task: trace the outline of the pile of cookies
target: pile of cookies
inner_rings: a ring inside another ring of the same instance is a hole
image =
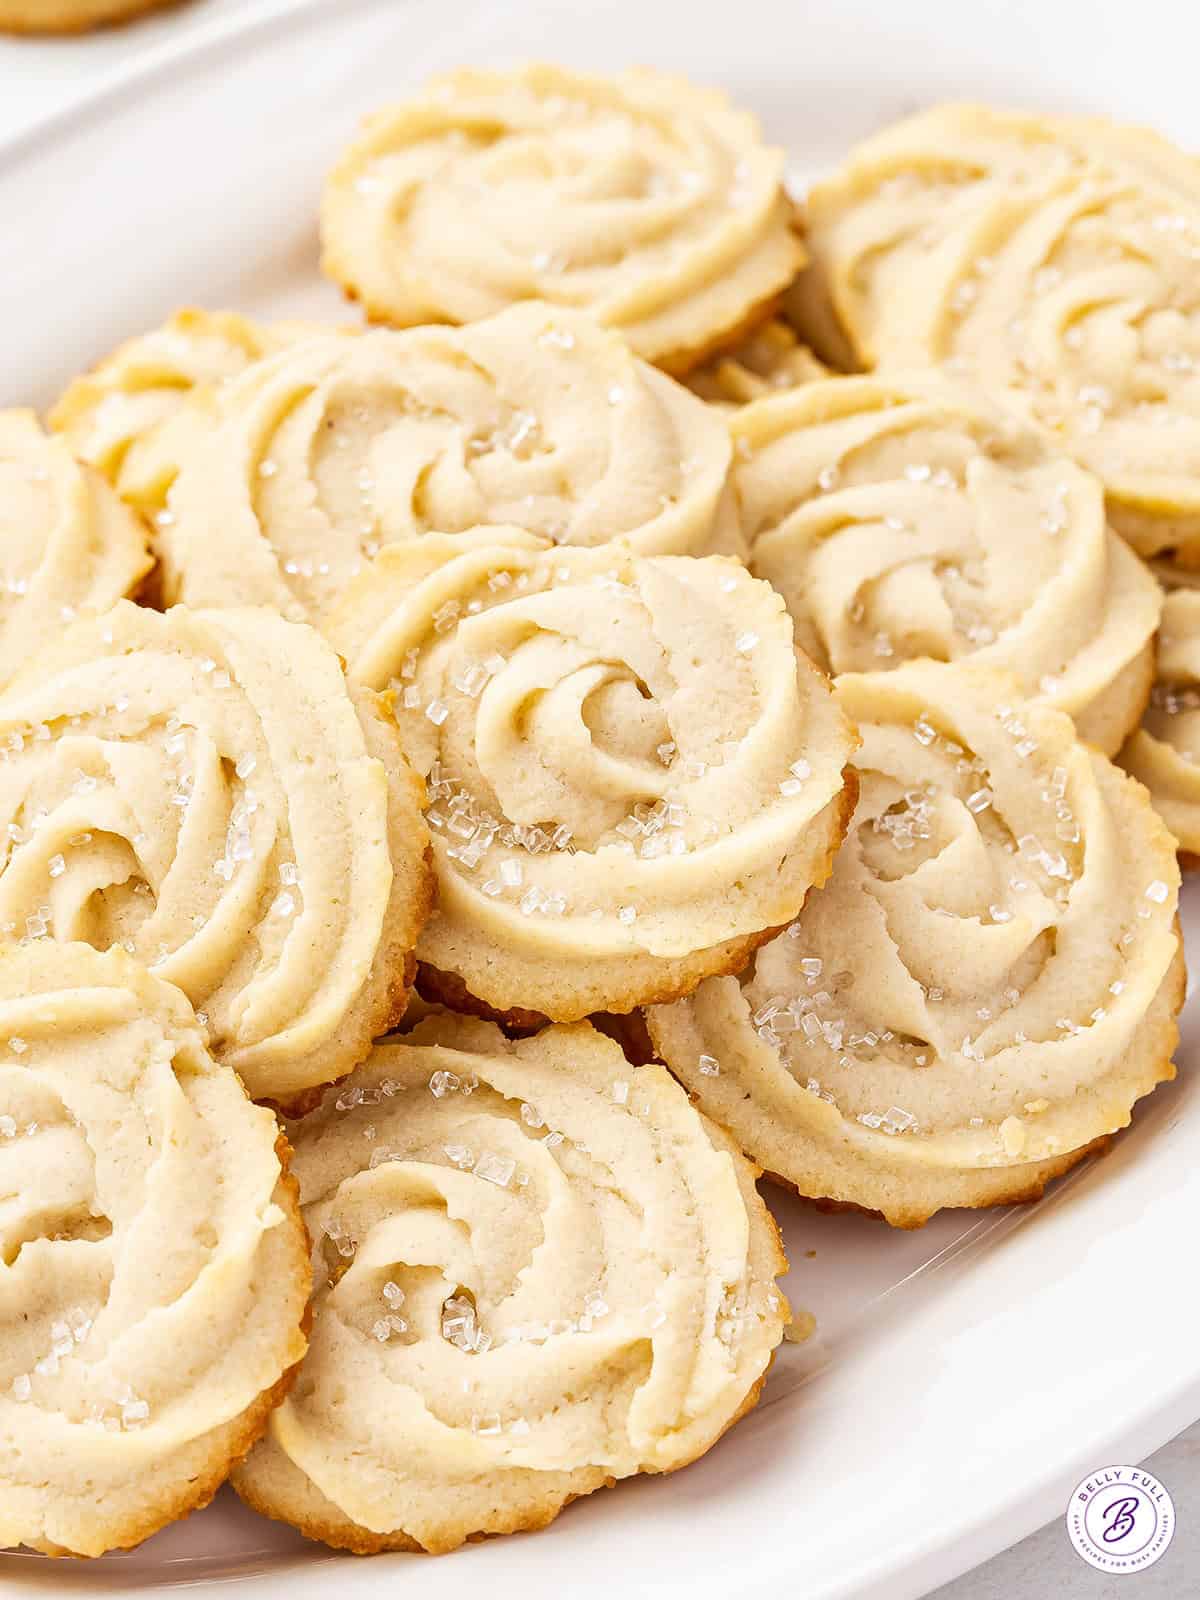
[[[1176,854],[1200,854],[1200,191],[1191,160],[1140,130],[963,108],[934,110],[872,139],[800,206],[753,119],[717,92],[644,70],[604,79],[545,66],[455,73],[370,120],[329,176],[321,216],[325,270],[365,307],[371,326],[256,325],[230,312],[187,311],[121,347],[69,387],[48,417],[0,415],[0,1542],[79,1556],[134,1544],[231,1482],[246,1503],[340,1549],[449,1551],[471,1537],[543,1526],[577,1495],[694,1460],[753,1404],[791,1315],[775,1281],[787,1266],[756,1177],[909,1228],[941,1209],[1026,1200],[1129,1122],[1136,1102],[1170,1076],[1185,983]]]

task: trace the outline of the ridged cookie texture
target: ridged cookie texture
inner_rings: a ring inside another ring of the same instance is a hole
[[[335,654],[316,632],[263,610],[158,613],[123,603],[103,617],[78,623],[37,657],[0,700],[0,935],[121,945],[182,989],[203,1014],[216,1054],[239,1072],[253,1096],[284,1099],[350,1070],[403,1009],[416,939],[431,894],[421,790],[374,695],[348,689]]]
[[[829,375],[829,369],[798,337],[788,322],[779,317],[773,317],[754,329],[732,349],[716,354],[688,374],[684,382],[690,390],[709,403],[733,408]]]
[[[219,424],[190,459],[172,491],[159,542],[166,598],[196,605],[269,604],[295,620],[322,619],[366,561],[389,543],[486,524],[518,524],[561,544],[587,546],[621,539],[645,553],[739,552],[741,545],[726,481],[732,450],[725,420],[664,374],[636,359],[620,339],[577,312],[522,305],[465,329],[422,328],[313,338],[257,365],[224,392]]]
[[[186,308],[173,315],[164,325],[125,341],[85,374],[73,380],[47,416],[50,427],[61,435],[75,456],[99,469],[125,501],[147,516],[158,517],[164,510],[167,493],[199,432],[212,420],[221,388],[256,361],[322,329],[307,323],[260,323],[232,312]]]
[[[1187,565],[1200,567],[1200,425],[1196,418],[1194,366],[1200,359],[1200,297],[1195,270],[1200,244],[1200,170],[1194,158],[1148,130],[1085,117],[1050,117],[952,104],[933,109],[885,130],[857,148],[836,175],[809,196],[807,233],[817,286],[809,300],[830,303],[861,364],[895,369],[942,363],[1025,413],[1104,483],[1113,525],[1143,556],[1171,550]]]
[[[501,1015],[517,1009],[562,1021],[684,993],[712,973],[738,970],[756,944],[794,916],[813,883],[823,881],[854,802],[844,774],[855,740],[822,675],[794,646],[792,623],[779,597],[731,558],[642,557],[618,546],[586,551],[555,550],[526,532],[487,529],[389,547],[351,590],[328,630],[353,679],[391,693],[402,744],[427,787],[438,895],[417,951],[434,992],[467,1009],[473,996]]]
[[[205,1034],[182,994],[119,950],[103,954],[83,945],[37,941],[0,950],[0,1533],[0,1546],[26,1545],[50,1554],[92,1556],[137,1542],[209,1500],[233,1463],[253,1444],[307,1344],[301,1329],[311,1283],[307,1243],[274,1116],[249,1102],[235,1073],[207,1053]]]
[[[1147,788],[1154,806],[1192,864],[1200,852],[1200,589],[1182,588],[1166,595],[1158,644],[1157,673],[1150,704],[1139,729],[1135,731],[1119,755],[1120,764]]]
[[[1161,597],[1153,576],[1107,525],[1100,481],[1046,443],[1043,435],[972,388],[931,373],[889,374],[830,379],[746,407],[733,419],[736,453],[734,480],[753,570],[785,596],[802,647],[830,672],[887,670],[915,657],[975,662],[1017,673],[1023,692],[1071,713],[1082,737],[1112,755],[1137,724],[1150,694]]]
[[[668,1472],[697,1458],[755,1401],[788,1312],[774,1280],[785,1267],[776,1229],[754,1186],[754,1169],[659,1065],[631,1069],[616,1045],[585,1023],[553,1027],[518,1043],[477,1019],[446,1017],[423,1021],[401,1042],[384,1042],[348,1081],[327,1092],[320,1108],[289,1128],[316,1273],[311,1347],[291,1395],[272,1416],[269,1432],[233,1478],[247,1503],[333,1545],[364,1553],[386,1549],[451,1550],[473,1536],[542,1527],[570,1500],[638,1472]]]
[[[1106,1136],[1128,1123],[1136,1100],[1169,1076],[1185,984],[1174,845],[1141,787],[1076,737],[1068,718],[1048,707],[1009,697],[1013,680],[968,664],[911,663],[891,673],[843,676],[835,693],[861,730],[858,809],[829,881],[740,977],[707,982],[690,999],[646,1013],[654,1045],[706,1113],[727,1128],[754,1161],[805,1195],[880,1211],[892,1224],[914,1227],[944,1206],[978,1206],[1029,1198]]]
[[[602,78],[543,64],[510,71],[463,70],[434,79],[418,97],[372,116],[342,157],[327,183],[321,214],[324,268],[378,320],[400,325],[476,321],[519,301],[540,300],[583,310],[620,332],[639,355],[680,372],[763,316],[794,277],[803,259],[783,181],[783,151],[765,146],[755,118],[731,105],[723,93],[645,69]]]
[[[0,689],[24,666],[32,654],[78,615],[107,610],[117,601],[133,593],[152,567],[146,526],[122,504],[97,472],[76,460],[61,442],[45,434],[32,411],[0,410]]]

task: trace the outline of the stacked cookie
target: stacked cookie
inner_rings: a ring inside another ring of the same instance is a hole
[[[939,1209],[1028,1199],[1119,1130],[1171,1065],[1184,986],[1176,846],[1200,850],[1200,798],[1189,787],[1194,688],[1187,483],[1146,406],[1187,413],[1178,263],[1192,180],[1166,147],[1101,126],[944,112],[887,136],[813,196],[806,229],[754,121],[719,94],[644,70],[606,79],[535,67],[454,74],[370,121],[330,176],[321,213],[325,267],[380,327],[259,326],[231,313],[184,311],[73,382],[48,419],[0,413],[0,1014],[0,1153],[15,1200],[0,1210],[0,1542],[85,1555],[136,1542],[231,1481],[248,1504],[340,1549],[446,1551],[475,1536],[542,1526],[581,1493],[694,1460],[753,1404],[788,1321],[777,1230],[754,1182],[761,1171],[807,1197],[915,1226]],[[1162,372],[1116,384],[1117,356],[1138,336]],[[1067,403],[1075,364],[1108,399]],[[1132,228],[1142,277],[1111,258]],[[1177,586],[1165,603],[1147,553]]]

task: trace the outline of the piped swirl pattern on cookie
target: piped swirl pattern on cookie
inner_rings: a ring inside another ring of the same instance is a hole
[[[93,465],[108,478],[122,498],[148,516],[162,517],[167,493],[199,432],[212,418],[220,389],[254,362],[320,330],[319,325],[298,323],[262,324],[233,313],[188,308],[176,313],[161,327],[126,341],[86,374],[73,380],[49,414],[49,424],[79,459]]]
[[[305,1219],[314,1242],[315,1293],[311,1348],[291,1396],[271,1418],[269,1433],[233,1479],[248,1503],[331,1543],[361,1551],[397,1548],[452,1549],[473,1535],[543,1526],[571,1499],[636,1472],[670,1470],[696,1458],[753,1402],[787,1314],[773,1279],[784,1267],[774,1226],[753,1185],[754,1171],[727,1138],[701,1116],[661,1066],[631,1068],[616,1045],[585,1024],[553,1028],[515,1044],[488,1022],[449,1016],[422,1022],[403,1042],[384,1043],[349,1080],[327,1092],[321,1108],[290,1127]]]
[[[732,452],[725,421],[672,380],[633,357],[620,339],[577,313],[524,305],[464,330],[422,329],[312,339],[258,365],[227,390],[220,423],[176,483],[160,542],[167,596],[195,605],[270,604],[293,619],[323,618],[354,575],[381,547],[434,532],[457,532],[481,524],[518,524],[561,544],[587,546],[620,539],[647,553],[739,550],[740,542],[725,481]]]
[[[582,310],[621,333],[638,355],[682,371],[766,309],[793,278],[803,258],[782,184],[783,152],[764,146],[754,118],[733,108],[722,93],[644,69],[601,78],[536,64],[513,72],[464,70],[433,80],[418,98],[370,118],[329,179],[322,207],[323,266],[379,320],[399,325],[476,321],[519,301],[539,300]]]
[[[1172,549],[1190,566],[1200,565],[1200,289],[1200,172],[1193,158],[1147,130],[1086,118],[1042,117],[970,106],[947,106],[900,123],[861,145],[837,175],[810,195],[808,236],[821,280],[861,362],[894,368],[943,363],[1024,411],[1105,483],[1113,526],[1144,556]]]
[[[42,645],[53,638],[77,616],[105,610],[132,592],[154,564],[147,549],[147,532],[140,520],[124,507],[99,475],[75,460],[61,442],[45,436],[32,411],[0,410],[0,689],[10,680]]]
[[[732,349],[718,354],[688,374],[685,381],[688,388],[707,402],[733,408],[829,375],[829,370],[797,336],[788,322],[773,317],[750,333]]]
[[[1172,840],[1137,786],[1101,755],[1077,742],[1068,718],[1046,707],[1007,698],[1006,677],[972,666],[912,663],[892,673],[844,676],[835,692],[861,730],[859,806],[831,877],[784,934],[760,950],[744,975],[707,982],[689,999],[647,1013],[655,1045],[707,1113],[729,1128],[753,1159],[807,1195],[855,1203],[908,1226],[944,1206],[989,1204],[1029,1196],[1102,1137],[1127,1124],[1136,1099],[1170,1076],[1184,968],[1175,915],[1179,881]]]
[[[406,973],[429,894],[418,786],[371,694],[350,694],[333,653],[317,634],[264,611],[160,614],[124,603],[102,618],[76,624],[0,697],[0,933],[10,939],[50,937],[125,948],[185,992],[203,1014],[219,1056],[237,1069],[253,1094],[284,1098],[351,1069],[404,1007]]]
[[[1120,764],[1147,787],[1153,804],[1188,857],[1200,857],[1200,590],[1185,588],[1166,595],[1158,644],[1157,674],[1149,707],[1143,720],[1120,754]]]
[[[249,1103],[235,1073],[209,1056],[203,1032],[182,995],[124,954],[42,941],[4,952],[0,977],[0,1546],[26,1545],[55,1554],[94,1555],[138,1541],[209,1499],[235,1460],[260,1434],[274,1389],[305,1350],[300,1326],[310,1284],[304,1235],[293,1196],[282,1176],[274,1116]]]
[[[736,449],[735,483],[753,569],[783,595],[796,622],[798,643],[832,673],[889,669],[919,655],[947,662],[965,658],[1018,673],[1025,694],[1044,699],[1073,715],[1082,736],[1111,754],[1117,750],[1144,710],[1153,674],[1153,638],[1162,602],[1153,578],[1106,524],[1103,492],[1097,479],[1048,447],[1040,434],[971,389],[930,374],[829,379],[745,408],[733,419]]]
[[[733,970],[770,929],[791,919],[810,886],[825,876],[851,804],[842,776],[854,739],[821,674],[794,648],[791,622],[780,598],[733,560],[635,556],[617,545],[591,551],[558,551],[517,530],[479,532],[389,547],[349,595],[328,629],[352,676],[376,689],[392,688],[402,743],[428,786],[439,901],[417,952],[432,968],[461,977],[471,995],[502,1011],[519,1006],[562,1020],[684,991],[710,972]]]

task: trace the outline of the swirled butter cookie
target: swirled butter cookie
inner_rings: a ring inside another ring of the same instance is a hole
[[[583,310],[622,334],[639,356],[681,372],[767,314],[804,261],[782,180],[783,151],[764,146],[756,119],[732,107],[723,93],[645,69],[600,78],[542,64],[511,71],[462,70],[433,80],[419,97],[370,117],[329,178],[322,206],[323,267],[378,320],[404,326],[432,322],[467,323],[490,315],[516,302],[538,300]]]
[[[328,630],[354,679],[392,692],[402,743],[428,788],[438,898],[417,950],[434,991],[465,1009],[471,996],[502,1014],[516,1008],[562,1021],[685,992],[710,973],[736,970],[771,930],[792,919],[812,884],[824,880],[853,802],[843,776],[854,738],[821,673],[794,648],[792,624],[781,599],[731,558],[640,557],[617,545],[590,551],[554,550],[527,533],[487,529],[388,547],[351,590]]]
[[[788,322],[776,316],[763,323],[731,350],[718,354],[688,374],[685,380],[687,388],[709,403],[736,407],[829,375],[829,370],[797,336]]]
[[[1193,158],[1149,131],[1092,118],[1043,117],[971,106],[946,106],[900,123],[860,145],[834,179],[817,186],[808,202],[809,238],[819,279],[862,362],[895,368],[945,362],[1032,417],[1105,484],[1112,524],[1144,556],[1171,549],[1187,565],[1200,566],[1200,258],[1200,169]]]
[[[348,690],[335,654],[316,633],[263,610],[161,614],[124,603],[102,618],[78,623],[38,656],[0,698],[0,935],[122,945],[184,991],[204,1015],[217,1056],[238,1070],[253,1096],[287,1099],[350,1070],[403,1009],[416,937],[431,894],[419,788],[373,695]]]
[[[836,696],[861,729],[858,808],[829,882],[740,978],[714,979],[677,1005],[648,1011],[649,1031],[660,1053],[707,1114],[727,1128],[754,1161],[807,1195],[879,1211],[896,1226],[917,1226],[943,1206],[983,1206],[1030,1197],[1130,1119],[1135,1101],[1170,1076],[1184,986],[1183,951],[1176,918],[1179,877],[1173,843],[1139,785],[1078,739],[1068,718],[1044,705],[1006,698],[1012,679],[974,665],[913,662],[890,673],[843,676]]]
[[[1157,675],[1149,707],[1140,727],[1131,737],[1120,754],[1121,765],[1148,788],[1153,805],[1177,839],[1187,866],[1194,866],[1200,854],[1200,588],[1182,588],[1165,596],[1158,650]]]
[[[153,565],[147,550],[147,531],[139,519],[123,506],[100,476],[74,459],[64,444],[45,435],[32,411],[0,409],[0,688],[8,682],[38,648],[78,615],[105,610],[134,591]]]
[[[401,1042],[386,1042],[312,1114],[290,1127],[303,1210],[314,1244],[315,1292],[310,1350],[291,1395],[273,1415],[267,1435],[234,1476],[236,1490],[255,1509],[293,1523],[310,1537],[363,1553],[387,1549],[451,1550],[472,1536],[542,1527],[570,1500],[639,1472],[668,1472],[697,1458],[755,1402],[788,1313],[774,1280],[786,1267],[773,1223],[754,1186],[754,1169],[658,1065],[631,1068],[615,1044],[582,1022],[511,1043],[489,1022],[448,1016],[423,1022]]]
[[[796,622],[798,643],[834,674],[892,668],[917,655],[947,661],[966,658],[1016,672],[1027,695],[1045,699],[1073,716],[1081,736],[1112,755],[1138,722],[1150,694],[1161,593],[1143,564],[1106,525],[1103,490],[1096,478],[1047,446],[1043,434],[996,408],[983,395],[933,374],[834,378],[746,407],[733,420],[736,448],[735,482],[753,570],[782,593]]]
[[[619,338],[577,313],[524,305],[465,329],[427,328],[314,338],[257,365],[227,388],[220,422],[190,459],[170,495],[171,520],[159,537],[167,597],[198,605],[268,604],[293,618],[323,618],[350,580],[381,547],[433,532],[457,532],[478,525],[518,523],[561,544],[589,546],[620,538],[645,553],[741,550],[726,480],[732,450],[725,420],[664,374],[634,358]]]
[[[126,502],[148,515],[160,514],[181,462],[194,448],[195,432],[212,422],[219,389],[256,361],[320,330],[316,325],[301,323],[261,324],[234,313],[189,309],[178,311],[163,326],[124,342],[87,374],[73,380],[49,414],[49,427],[62,435],[74,455],[101,470]]]
[[[148,12],[164,8],[178,0],[0,0],[0,30],[21,34],[75,34],[132,20]]]
[[[95,1555],[135,1543],[208,1501],[234,1462],[255,1442],[306,1346],[301,1327],[310,1285],[306,1240],[274,1115],[249,1103],[235,1073],[209,1056],[203,1031],[183,996],[119,950],[101,954],[87,946],[34,942],[0,951],[0,1546],[23,1544],[51,1554]]]

